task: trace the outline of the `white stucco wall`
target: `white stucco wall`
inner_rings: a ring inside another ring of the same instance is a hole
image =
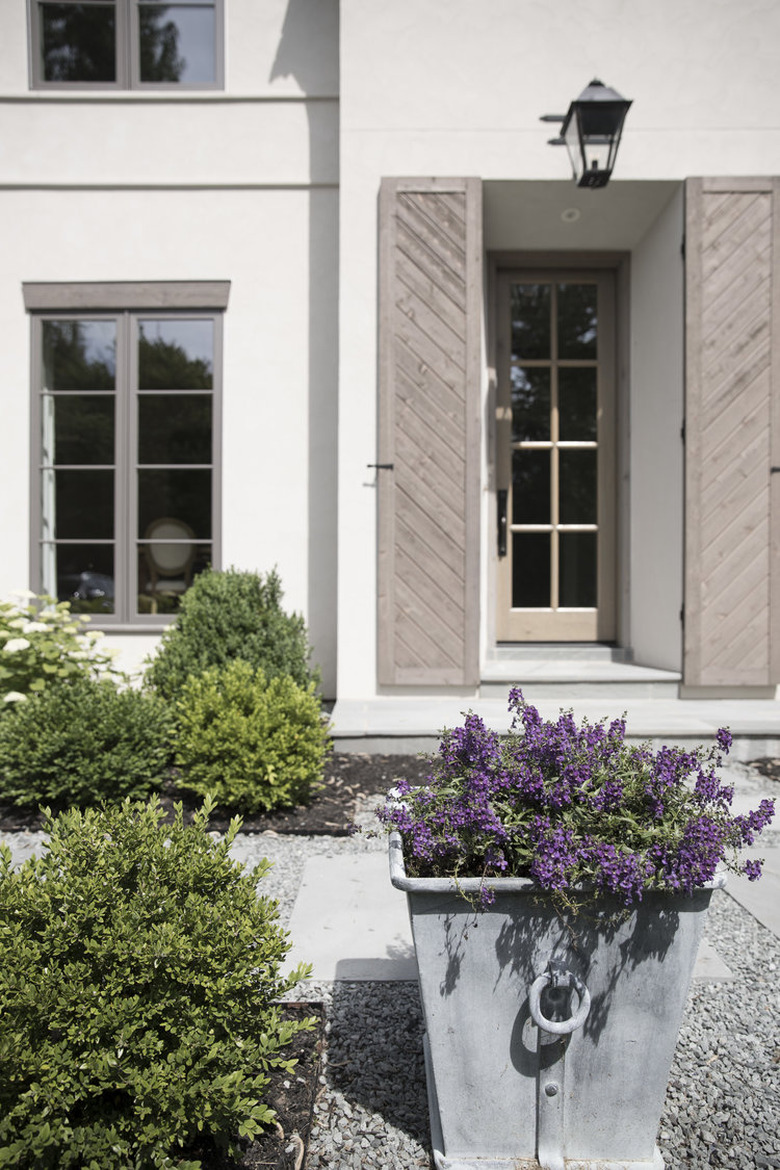
[[[375,448],[377,369],[377,194],[382,176],[478,176],[486,181],[486,246],[497,248],[508,235],[523,236],[536,247],[617,249],[638,247],[661,209],[640,190],[623,195],[622,186],[676,182],[695,174],[763,174],[780,172],[780,92],[776,84],[775,45],[780,42],[780,7],[771,0],[692,0],[684,5],[669,0],[565,0],[553,5],[519,5],[513,0],[397,0],[341,0],[341,126],[339,460],[339,694],[346,699],[375,694],[376,609],[375,604],[376,515],[374,493],[363,486]],[[566,152],[546,144],[556,127],[539,122],[541,114],[563,112],[594,75],[633,100],[612,184],[604,192],[578,192],[570,182]],[[522,226],[502,221],[502,197],[491,183],[530,182],[542,199]],[[636,596],[642,652],[676,665],[680,654],[670,625],[656,653],[648,648],[647,592]],[[655,309],[660,299],[646,287],[655,261],[649,244],[641,250],[636,295]],[[558,180],[569,186],[566,200],[552,213],[539,187]],[[641,369],[652,347],[652,333],[636,337],[635,355]],[[676,571],[664,561],[665,606],[670,612]],[[559,212],[569,206],[583,212],[576,225],[563,225]],[[639,571],[649,554],[631,543],[631,562]],[[649,494],[633,518],[645,532]],[[666,533],[658,531],[653,543],[666,546]],[[658,260],[664,281],[671,270]]]
[[[29,582],[29,324],[22,301],[22,281],[139,281],[228,280],[231,286],[224,331],[222,493],[222,563],[246,569],[279,569],[287,607],[305,614],[327,694],[335,694],[336,518],[335,422],[337,411],[338,4],[333,0],[232,0],[226,6],[226,86],[224,94],[29,92],[25,3],[0,5],[0,329],[0,384],[4,425],[0,430],[0,461],[5,489],[0,495],[0,521],[4,554],[0,562],[0,596]],[[111,635],[128,667],[134,669],[153,641],[146,635]]]
[[[637,663],[678,671],[682,669],[682,630],[679,614],[683,603],[683,521],[684,451],[681,435],[684,411],[684,264],[680,249],[684,233],[684,194],[680,186],[631,255],[631,339],[629,496],[630,500],[630,637]]]
[[[654,445],[667,459],[680,405],[676,344],[657,351],[656,330],[671,338],[679,290],[673,278],[676,216],[665,186],[693,174],[780,174],[780,90],[775,82],[780,6],[773,0],[562,0],[555,4],[520,4],[513,0],[225,0],[225,93],[49,93],[29,91],[26,3],[0,3],[0,394],[3,402],[0,595],[28,580],[29,340],[20,287],[23,281],[230,279],[231,295],[225,324],[224,503],[223,562],[249,568],[280,567],[288,604],[306,615],[329,695],[335,693],[338,619],[338,694],[365,699],[376,693],[376,498],[366,464],[375,461],[377,372],[377,197],[382,176],[477,175],[485,181],[485,248],[626,249],[632,253],[632,455],[630,574],[631,639],[640,658],[665,666],[679,657],[677,609],[679,533],[655,514]],[[556,128],[539,122],[540,114],[561,113],[594,75],[633,99],[613,181],[603,192],[579,192],[570,181],[566,152],[546,144]],[[680,518],[676,458],[662,489]],[[666,618],[659,638],[650,603],[660,596]],[[670,408],[661,420],[649,408],[660,391]],[[489,590],[487,550],[483,558],[482,601]],[[581,212],[575,223],[560,218],[570,208]]]

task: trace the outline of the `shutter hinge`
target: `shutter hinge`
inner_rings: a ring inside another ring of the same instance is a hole
[[[684,603],[680,609],[679,613],[679,617],[680,623],[684,625],[685,621],[685,608]]]
[[[685,444],[686,440],[686,424],[684,420],[680,430],[680,437],[683,444]]]
[[[681,258],[685,259],[686,253],[686,239],[684,235],[681,240],[680,249]]]

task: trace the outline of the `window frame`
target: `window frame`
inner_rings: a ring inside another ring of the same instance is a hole
[[[140,40],[139,5],[150,0],[28,0],[30,89],[37,90],[104,92],[177,92],[224,91],[224,0],[169,0],[170,5],[176,7],[184,6],[213,7],[215,19],[214,54],[214,82],[143,82],[140,78]],[[111,82],[67,81],[47,81],[43,75],[42,28],[39,11],[46,3],[79,3],[97,7],[106,7],[110,4],[114,6],[116,26],[115,52],[116,60],[116,79]]]
[[[114,460],[114,614],[91,614],[92,626],[118,632],[149,632],[166,627],[176,614],[137,613],[139,547],[143,540],[138,534],[136,475],[138,468],[138,403],[140,397],[137,370],[138,320],[213,320],[214,329],[211,457],[211,566],[222,567],[221,528],[222,507],[221,494],[223,367],[223,322],[229,294],[229,282],[163,282],[148,284],[23,284],[25,307],[29,313],[31,342],[30,574],[31,588],[37,593],[42,591],[44,559],[43,504],[43,323],[48,320],[117,321],[117,356],[115,385]]]

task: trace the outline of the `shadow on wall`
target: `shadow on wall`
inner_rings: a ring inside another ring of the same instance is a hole
[[[308,412],[307,623],[314,658],[322,670],[322,694],[327,699],[336,695],[337,543],[338,333],[338,0],[289,0],[269,80],[293,76],[305,95],[318,99],[306,103],[309,137],[309,176],[314,188],[309,192],[308,320]]]

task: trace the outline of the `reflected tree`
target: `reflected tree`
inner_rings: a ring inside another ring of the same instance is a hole
[[[46,81],[55,82],[105,83],[116,81],[116,64],[115,55],[116,37],[115,14],[113,7],[74,3],[41,5],[40,16],[42,27],[43,75]]]
[[[139,6],[140,40],[140,72],[141,80],[147,82],[180,82],[187,65],[186,59],[179,55],[179,29],[175,21],[166,19],[169,6],[151,6],[147,4]]]
[[[46,390],[58,390],[113,391],[115,383],[116,351],[114,325],[79,321],[47,321],[43,323],[44,361]],[[110,329],[111,342],[101,342],[100,336],[95,336],[98,330],[105,337]]]
[[[182,346],[159,337],[152,340],[141,333],[139,339],[139,388],[146,390],[185,389],[198,390],[212,390],[213,379],[211,362],[203,358],[190,356]]]

